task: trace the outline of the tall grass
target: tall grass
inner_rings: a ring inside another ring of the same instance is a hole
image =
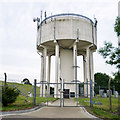
[[[93,103],[93,108],[89,108],[90,104],[90,98],[79,98],[78,100],[80,105],[82,105],[86,106],[86,109],[90,112],[91,112],[96,115],[100,116],[107,119],[113,119],[120,120],[120,118],[117,114],[116,116],[118,109],[118,104],[119,106],[118,99],[119,98],[116,98],[112,97],[112,112],[109,112],[109,98],[100,98],[99,96],[98,101],[97,100],[96,98],[93,98],[94,104]],[[98,102],[102,103],[101,108],[100,105],[94,105],[96,104],[94,103],[100,101]]]

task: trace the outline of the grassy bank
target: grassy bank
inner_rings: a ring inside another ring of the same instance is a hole
[[[42,98],[44,97],[36,97],[36,105],[33,105],[33,97],[27,99],[29,100],[26,102],[23,101],[27,98],[25,96],[19,95],[16,101],[14,101],[16,102],[5,107],[4,105],[1,109],[3,111],[10,111],[19,110],[23,110],[33,108],[39,105],[43,105],[47,102],[47,98],[46,97]],[[49,98],[48,101],[52,101],[56,99],[54,98]]]
[[[94,115],[98,116],[105,119],[113,119],[120,120],[120,115],[119,118],[117,114],[118,110],[118,98],[112,98],[112,112],[109,112],[109,98],[98,98],[99,102],[103,104],[100,106],[101,105],[97,105],[93,104],[93,108],[88,107],[90,106],[90,98],[81,98],[79,99],[78,100],[80,105],[84,105],[87,107],[84,107],[88,110],[87,111]],[[93,98],[93,101],[98,102],[96,98]]]
[[[22,84],[18,83],[11,82],[7,82],[7,86],[8,85],[12,87],[15,87],[21,91],[23,93],[27,95],[28,93],[28,92],[32,91],[32,95],[33,93],[33,85]],[[36,94],[39,94],[40,92],[40,88],[38,86],[36,89]],[[0,85],[4,85],[4,82],[2,81],[0,81]]]
[[[29,96],[26,103],[25,100],[27,95],[28,97],[28,92],[31,92],[33,96],[33,87],[34,86],[30,85],[15,83],[7,82],[7,85],[9,85],[13,87],[15,87],[20,90],[22,94],[19,95],[14,103],[10,104],[7,106],[6,107],[1,105],[0,110],[4,111],[8,111],[19,110],[27,109],[35,107],[35,105],[33,105],[33,97],[30,98]],[[36,87],[36,96],[37,94],[36,99],[36,106],[41,105],[47,102],[47,98],[46,97],[42,98],[44,97],[40,97],[39,92],[40,94],[40,87]],[[48,99],[48,101],[52,101],[56,99],[54,98],[52,98],[52,97]],[[4,84],[3,81],[0,81],[0,85],[3,85]]]

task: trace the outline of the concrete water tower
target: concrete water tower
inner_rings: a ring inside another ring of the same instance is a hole
[[[70,14],[60,14],[54,15],[47,17],[39,23],[38,28],[37,49],[42,55],[41,60],[41,76],[40,81],[46,81],[50,83],[50,73],[51,56],[55,56],[55,82],[58,83],[60,82],[60,78],[64,79],[65,82],[77,81],[77,74],[81,74],[82,73],[77,73],[77,56],[83,56],[84,80],[85,83],[90,82],[91,79],[94,83],[93,57],[93,52],[95,52],[97,48],[96,28],[97,22],[98,21],[93,22],[92,20],[87,17],[77,14],[72,14],[68,13]],[[84,87],[84,96],[90,95],[90,84],[85,84]],[[74,92],[75,94],[75,86],[69,86],[69,85],[65,87],[67,88],[65,89],[69,89],[69,92]],[[44,97],[45,91],[45,87],[43,84],[40,91],[43,95]],[[54,90],[54,94],[58,94],[58,89],[59,89],[56,84]],[[46,63],[46,59],[48,56],[48,60],[47,65]],[[94,86],[94,84],[93,83],[93,88]],[[46,70],[46,64],[47,68]]]

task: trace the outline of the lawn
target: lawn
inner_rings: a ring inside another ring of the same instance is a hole
[[[97,101],[97,99],[95,98],[93,98],[93,101],[102,103],[101,107],[100,105],[97,105],[93,104],[93,108],[88,107],[90,106],[90,98],[79,98],[78,100],[80,105],[82,105],[86,106],[86,108],[88,111],[89,112],[92,114],[99,116],[101,116],[101,118],[114,119],[119,119],[120,120],[120,117],[119,117],[116,115],[118,110],[118,98],[113,98],[112,96],[112,112],[109,112],[109,98],[98,98],[98,100],[99,101]]]
[[[16,110],[20,110],[33,108],[40,105],[44,105],[47,101],[47,99],[45,96],[44,98],[42,97],[37,96],[36,99],[36,105],[33,105],[33,97],[27,99],[29,100],[26,102],[23,101],[27,98],[25,96],[21,95],[19,95],[16,101],[14,101],[16,102],[5,107],[2,107],[1,110],[4,111],[9,111],[13,110],[11,111]],[[57,99],[53,98],[49,98],[48,97],[48,101],[53,101]]]
[[[14,87],[16,87],[18,89],[23,93],[27,95],[28,93],[28,92],[32,91],[32,95],[33,93],[33,85],[21,84],[19,83],[7,82],[7,85]],[[36,89],[36,94],[39,94],[40,92],[40,88],[38,86]],[[2,81],[0,81],[0,85],[4,85],[4,82]]]
[[[30,85],[15,83],[11,83],[7,82],[7,85],[9,85],[13,87],[17,87],[17,90],[18,88],[21,92],[22,93],[26,95],[26,96],[25,96],[21,94],[18,96],[15,102],[16,103],[10,104],[6,107],[1,107],[0,110],[5,111],[17,110],[26,109],[32,108],[36,106],[41,105],[47,102],[47,99],[45,96],[44,98],[39,96],[40,92],[40,87],[36,87],[36,96],[37,94],[36,99],[36,105],[33,105],[33,97],[29,98],[31,97],[28,98],[27,102],[25,102],[26,97],[27,95],[28,97],[28,92],[32,91],[31,92],[33,96],[33,87],[34,86]],[[49,99],[48,97],[48,101],[50,101],[57,100],[55,98],[51,97]],[[0,85],[3,85],[3,83],[4,82],[0,81]]]

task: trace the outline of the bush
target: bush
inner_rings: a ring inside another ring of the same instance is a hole
[[[7,106],[9,104],[14,103],[16,99],[19,94],[19,92],[20,91],[16,90],[16,88],[13,88],[9,86],[4,87],[6,86],[2,86],[2,104],[3,106]]]
[[[28,85],[32,85],[28,79],[26,77],[25,80],[24,78],[22,82],[21,80],[21,83],[28,84]]]

